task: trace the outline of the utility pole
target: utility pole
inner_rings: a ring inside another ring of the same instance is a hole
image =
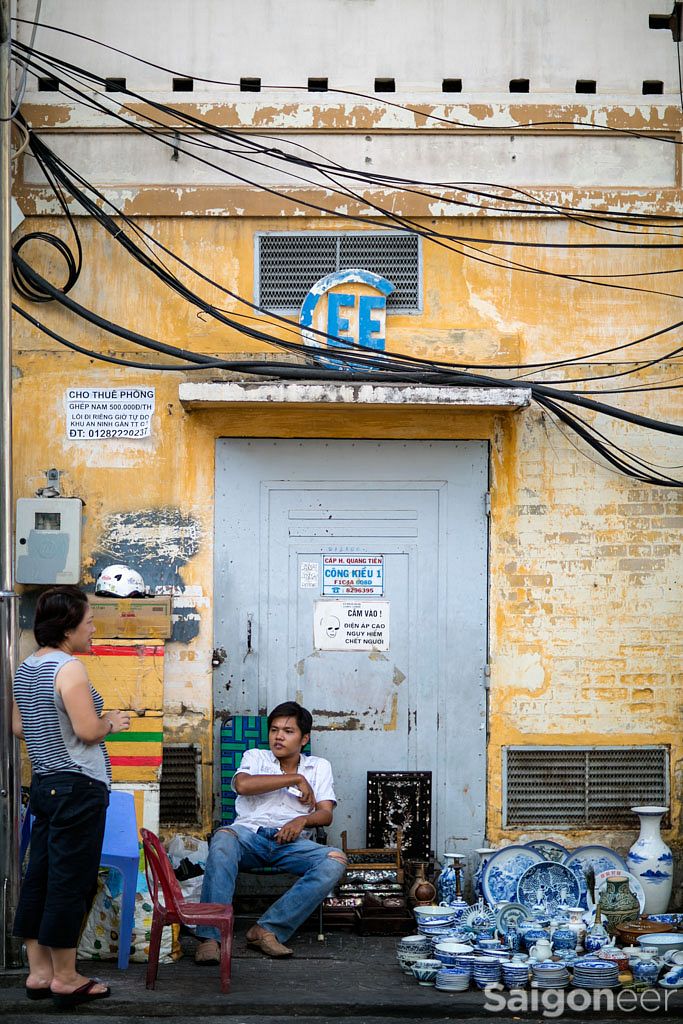
[[[19,838],[19,762],[16,741],[12,734],[12,683],[17,657],[16,603],[12,544],[14,529],[12,481],[12,356],[11,333],[11,146],[10,29],[10,0],[0,0],[0,886],[0,970],[18,963],[19,945],[11,936],[12,921],[18,898],[19,878],[18,848]]]

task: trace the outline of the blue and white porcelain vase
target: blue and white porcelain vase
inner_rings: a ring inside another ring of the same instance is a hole
[[[456,900],[458,884],[457,873],[454,864],[456,859],[456,855],[444,853],[444,867],[439,875],[436,883],[437,889],[437,898],[440,903],[452,904]]]
[[[483,897],[482,884],[482,877],[483,871],[491,856],[496,852],[496,848],[478,848],[476,851],[480,859],[473,878],[473,888],[476,899]]]
[[[661,819],[668,810],[665,806],[641,806],[630,808],[640,819],[640,835],[629,851],[627,858],[627,868],[641,883],[645,896],[644,913],[648,915],[666,913],[671,895],[673,876],[673,854],[661,837],[660,826]]]

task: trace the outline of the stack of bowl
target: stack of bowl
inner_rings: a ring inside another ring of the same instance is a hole
[[[448,907],[430,905],[428,906],[418,906],[413,909],[419,933],[430,938],[443,939],[448,937],[457,926],[458,911]]]
[[[472,976],[479,989],[483,989],[487,986],[500,981],[501,975],[501,965],[498,960],[488,957],[473,957],[472,962]]]
[[[550,961],[545,961],[532,964],[533,982],[534,987],[541,989],[565,989],[569,983],[570,978],[568,970],[563,964]]]
[[[438,971],[435,981],[435,987],[443,991],[464,991],[468,989],[471,976],[471,967],[445,967]]]
[[[508,989],[524,989],[528,985],[529,979],[529,969],[527,963],[513,959],[514,960],[501,964],[503,982]]]
[[[396,950],[397,961],[401,970],[410,975],[412,966],[417,960],[431,957],[431,945],[430,941],[427,937],[420,935],[410,935],[400,939],[397,945]]]
[[[435,958],[440,960],[444,966],[455,966],[458,958],[472,953],[472,946],[450,940],[444,940],[433,945],[433,954]]]
[[[431,959],[420,959],[413,964],[411,970],[413,975],[421,986],[429,986],[434,985],[436,976],[440,969],[442,969],[442,965],[440,961]]]

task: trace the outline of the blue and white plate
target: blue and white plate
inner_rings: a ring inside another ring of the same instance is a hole
[[[521,921],[530,920],[533,916],[530,910],[520,903],[514,902],[510,902],[504,904],[497,909],[496,916],[496,927],[498,932],[506,936],[509,930],[517,927]]]
[[[511,845],[496,851],[487,862],[482,873],[482,890],[485,898],[492,905],[507,902],[517,902],[517,883],[526,870],[533,865],[542,863],[544,859],[542,855],[535,850],[526,846],[518,845]]]
[[[493,930],[495,927],[495,916],[494,911],[484,905],[482,900],[479,903],[469,908],[469,910],[465,911],[459,921],[460,927],[469,929],[476,933],[483,931]]]
[[[581,896],[578,905],[588,908],[588,894],[586,878],[586,873],[591,866],[596,876],[602,872],[612,869],[618,869],[624,873],[628,872],[626,864],[619,854],[607,847],[598,845],[588,845],[569,851],[563,862],[576,876],[581,887]]]
[[[545,839],[537,839],[524,844],[528,847],[534,849],[542,855],[544,860],[562,863],[568,852],[567,848],[554,841]]]
[[[570,868],[552,861],[545,861],[528,868],[519,879],[517,887],[518,902],[529,907],[540,905],[546,906],[551,914],[555,914],[560,906],[577,906],[581,893],[581,888],[577,877]]]

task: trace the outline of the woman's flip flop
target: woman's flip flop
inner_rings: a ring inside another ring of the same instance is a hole
[[[31,1000],[43,1000],[51,997],[53,993],[51,991],[49,987],[31,988],[25,986],[26,997]]]
[[[70,993],[57,993],[52,990],[51,994],[56,1007],[63,1009],[68,1009],[79,1004],[109,997],[111,993],[109,986],[102,992],[93,992],[92,989],[101,982],[95,978],[88,981],[77,989]]]

